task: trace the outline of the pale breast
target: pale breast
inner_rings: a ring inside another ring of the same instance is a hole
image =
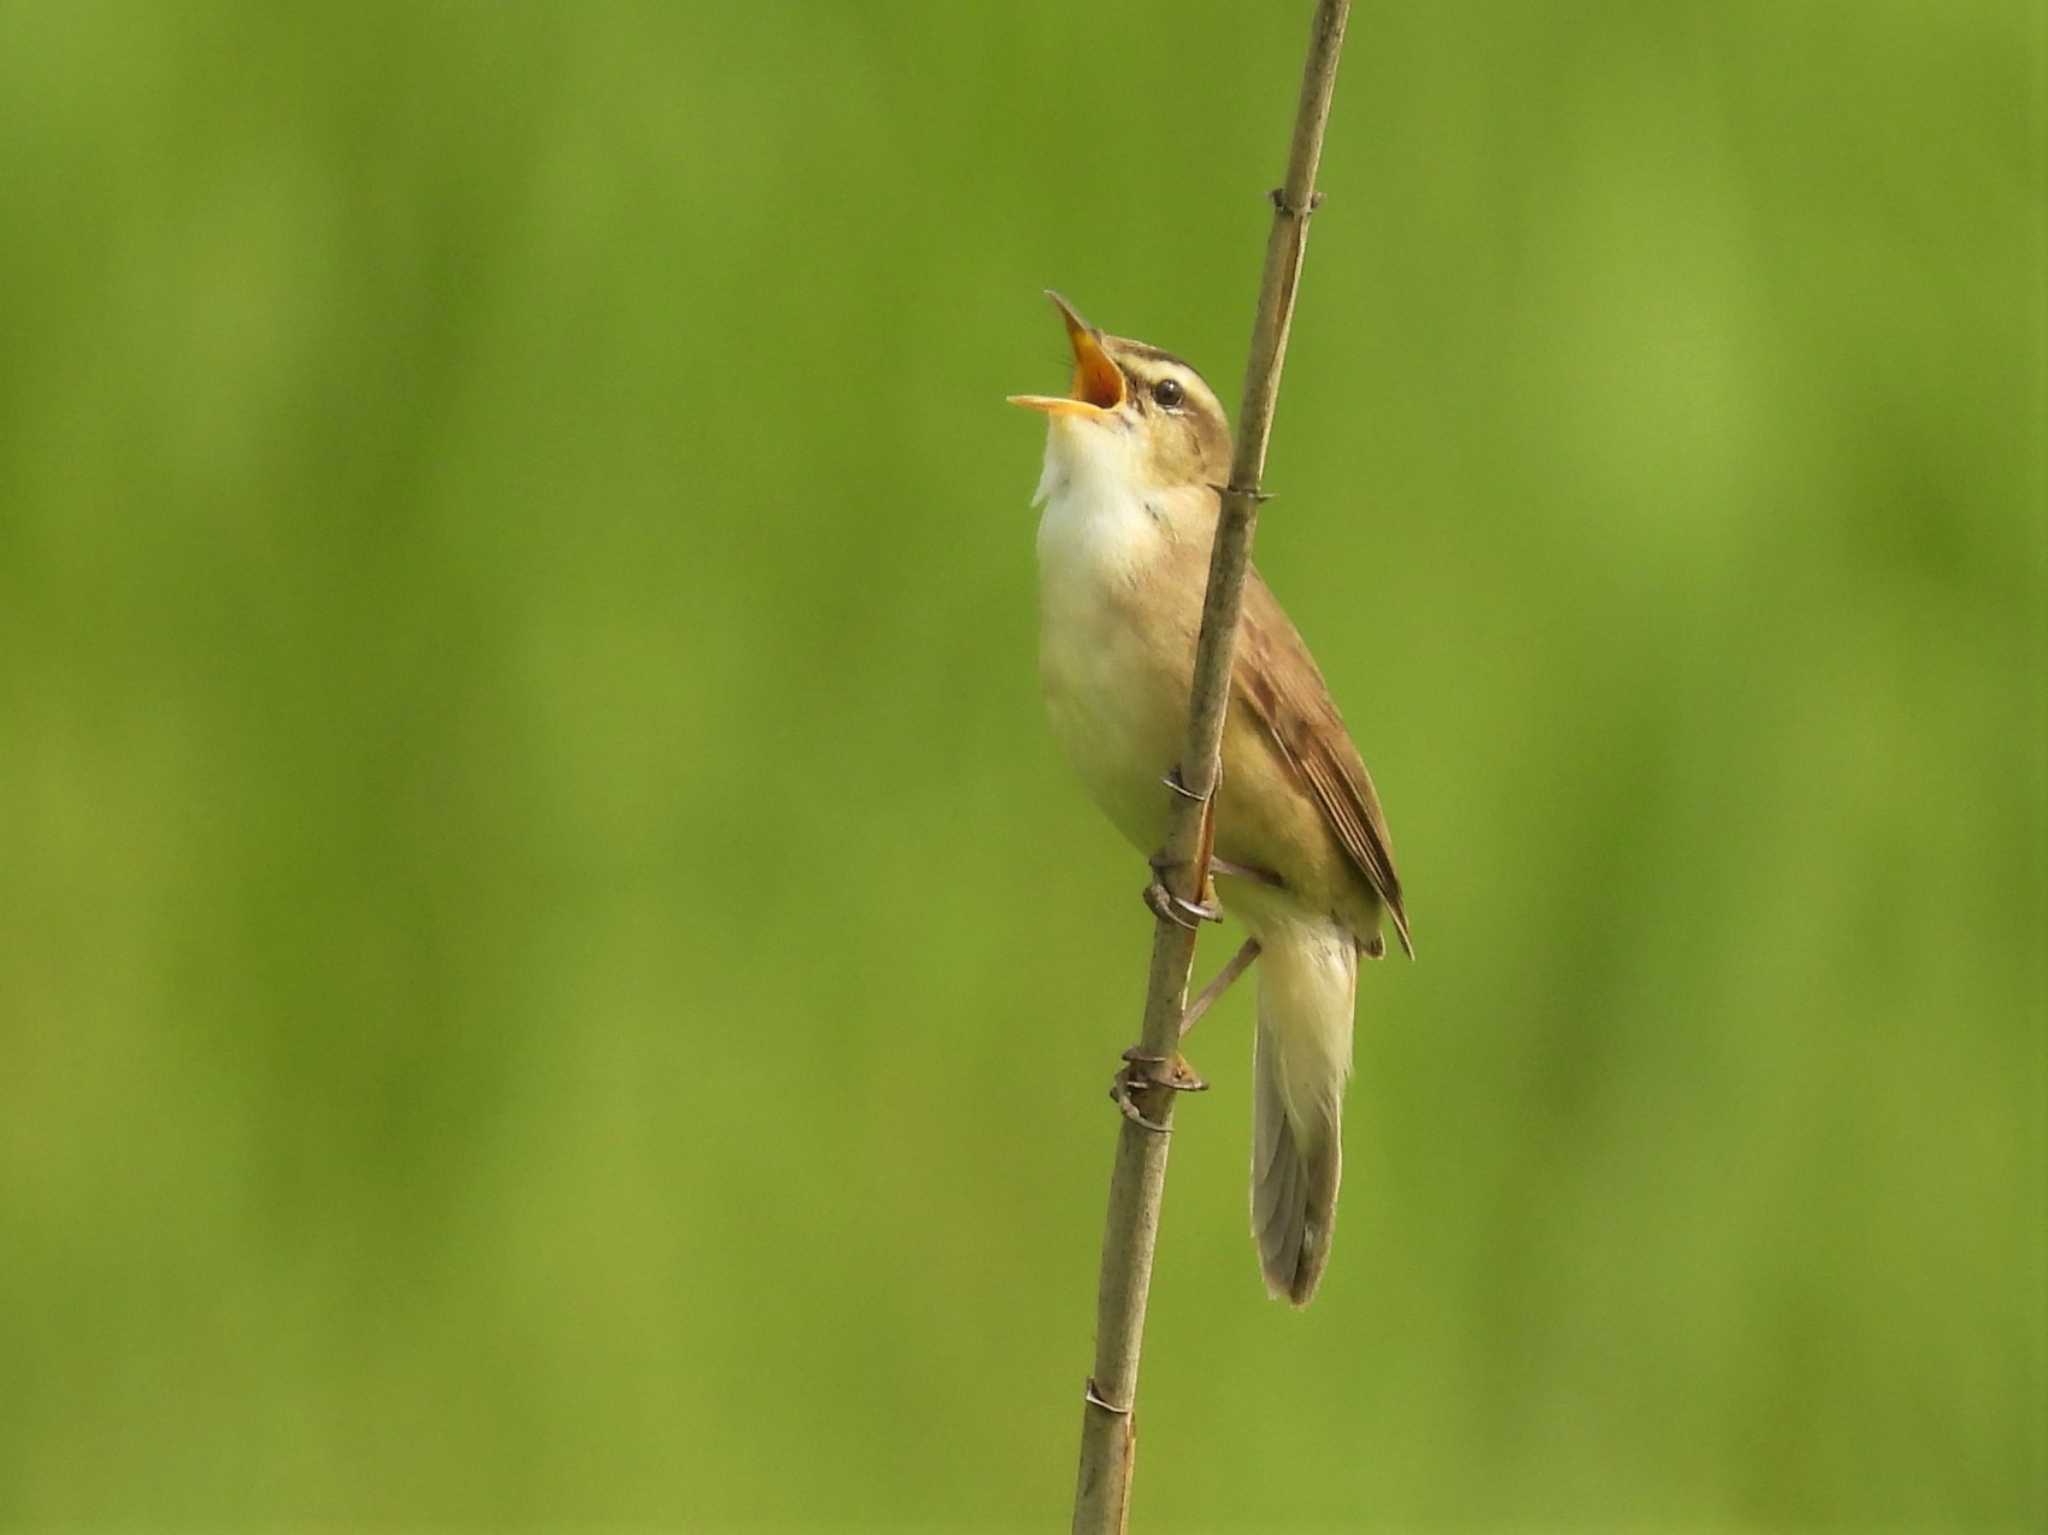
[[[1041,678],[1052,732],[1091,797],[1126,837],[1147,853],[1155,848],[1163,831],[1165,804],[1160,782],[1181,749],[1192,632],[1172,602],[1162,606],[1161,564],[1175,551],[1159,520],[1134,497],[1106,495],[1064,486],[1049,495],[1039,529]]]

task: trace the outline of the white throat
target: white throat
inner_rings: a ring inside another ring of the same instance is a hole
[[[1166,537],[1164,522],[1134,473],[1131,432],[1121,425],[1056,417],[1050,422],[1044,468],[1033,502],[1043,507],[1037,534],[1042,603],[1047,616],[1068,602],[1097,601],[1104,588],[1130,587]]]

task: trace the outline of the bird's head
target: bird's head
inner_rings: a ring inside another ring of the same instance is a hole
[[[1226,416],[1212,390],[1193,367],[1173,355],[1139,341],[1107,335],[1087,323],[1058,293],[1048,293],[1065,323],[1074,358],[1073,380],[1069,396],[1016,395],[1009,402],[1049,415],[1048,469],[1111,474],[1136,488],[1170,489],[1196,485],[1220,486],[1229,474],[1231,444]]]

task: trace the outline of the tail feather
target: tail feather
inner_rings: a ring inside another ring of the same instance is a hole
[[[1349,1064],[1356,972],[1356,951],[1347,933],[1300,935],[1264,947],[1256,1039],[1251,1207],[1252,1228],[1269,1292],[1300,1306],[1311,1300],[1328,1258],[1341,1172],[1341,1101]]]

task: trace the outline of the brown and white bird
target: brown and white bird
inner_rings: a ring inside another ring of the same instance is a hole
[[[1340,1109],[1350,1066],[1358,957],[1383,955],[1382,917],[1413,954],[1387,829],[1373,784],[1304,642],[1255,569],[1248,574],[1214,812],[1216,895],[1260,945],[1251,1202],[1253,1232],[1269,1291],[1302,1306],[1311,1298],[1327,1260],[1341,1172]],[[1050,416],[1044,473],[1037,489],[1042,681],[1052,729],[1091,796],[1138,849],[1151,854],[1164,838],[1167,798],[1161,784],[1184,748],[1193,658],[1231,446],[1225,411],[1199,374],[1184,361],[1142,342],[1105,335],[1055,295],[1075,359],[1071,397],[1015,396],[1012,401]]]

